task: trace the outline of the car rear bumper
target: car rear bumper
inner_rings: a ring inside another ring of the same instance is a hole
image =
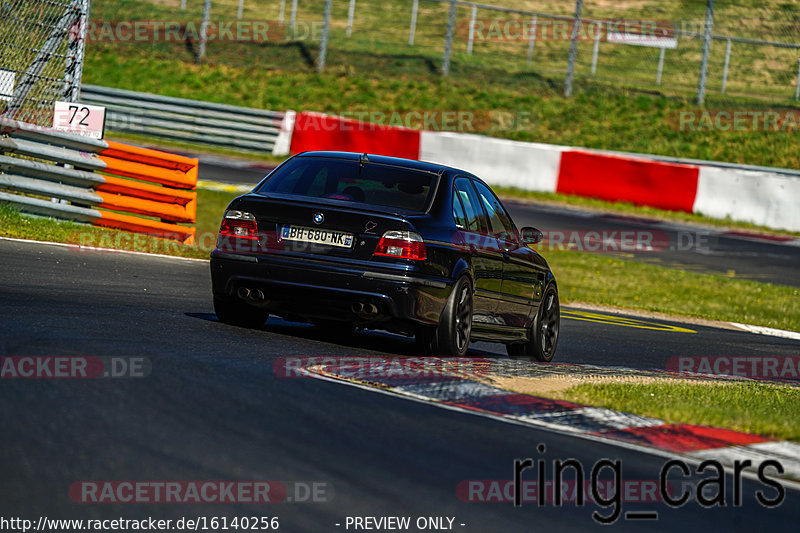
[[[236,299],[240,288],[261,289],[266,299],[261,305],[278,315],[369,323],[397,320],[428,325],[436,325],[452,289],[452,280],[432,277],[373,265],[347,263],[337,259],[285,257],[274,255],[240,254],[214,250],[211,255],[212,284],[214,295],[219,298]],[[374,305],[376,313],[358,312],[359,305]]]

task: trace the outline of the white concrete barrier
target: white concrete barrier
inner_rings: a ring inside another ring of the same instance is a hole
[[[525,190],[555,192],[559,173],[561,153],[571,147],[505,140],[478,135],[449,132],[436,132],[422,131],[420,142],[420,160],[458,167],[473,173],[491,185],[513,187]]]
[[[702,166],[700,168],[697,191],[693,211],[710,217],[723,219],[729,217],[734,220],[744,221],[773,228],[800,232],[800,178],[772,173]]]

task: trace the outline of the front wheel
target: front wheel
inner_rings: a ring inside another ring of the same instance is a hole
[[[253,307],[242,302],[224,299],[215,296],[213,300],[215,312],[219,320],[224,323],[241,327],[250,328],[257,328],[263,325],[268,317],[268,312],[264,310]]]
[[[439,325],[435,328],[425,327],[419,329],[416,335],[417,345],[425,354],[432,354],[461,357],[465,355],[469,346],[472,323],[473,303],[472,287],[468,278],[462,276],[455,285],[440,319]]]
[[[560,322],[560,308],[556,286],[552,284],[546,288],[539,310],[529,331],[529,338],[527,342],[507,345],[508,355],[513,358],[528,358],[541,362],[550,362],[553,358],[558,342]]]

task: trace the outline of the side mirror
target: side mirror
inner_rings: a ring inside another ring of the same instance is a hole
[[[525,245],[531,245],[536,244],[542,241],[544,237],[542,232],[536,228],[530,227],[524,227],[520,230],[521,238],[521,242]]]

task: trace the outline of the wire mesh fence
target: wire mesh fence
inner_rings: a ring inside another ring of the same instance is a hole
[[[104,0],[95,2],[88,40],[91,46],[115,46],[119,53],[140,55],[143,60],[157,56],[268,69],[321,70],[336,73],[366,73],[378,76],[413,75],[481,78],[493,83],[530,78],[563,91],[570,76],[576,89],[601,85],[696,98],[700,91],[721,99],[791,101],[800,87],[800,12],[792,2],[745,0],[717,1],[715,5],[707,0],[651,0],[611,2],[607,0],[497,0],[499,5],[449,0],[226,0]],[[702,84],[706,16],[709,4],[713,5],[705,80]],[[571,48],[575,53],[570,75],[569,59]],[[577,3],[581,4],[580,20],[575,18]],[[67,2],[46,1],[48,6]]]
[[[89,0],[2,0],[0,4],[0,105],[0,111],[4,116],[30,123],[49,125],[52,119],[53,103],[58,100],[73,101],[77,99],[82,70],[84,43],[82,36],[83,27],[88,15]]]

